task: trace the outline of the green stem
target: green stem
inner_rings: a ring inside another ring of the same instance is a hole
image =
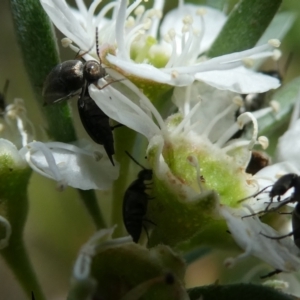
[[[42,300],[46,300],[44,295],[37,280],[36,275],[33,269],[26,250],[24,244],[22,237],[13,238],[12,236],[9,242],[9,246],[2,250],[1,249],[1,253],[6,262],[11,269],[23,288],[29,299],[31,299],[31,292],[34,291],[35,299]]]
[[[245,50],[254,47],[257,42],[266,29],[276,13],[282,1],[283,0],[241,0],[238,5],[236,5],[230,14],[228,19],[221,32],[211,47],[207,54],[210,57],[214,57],[226,54]]]
[[[44,114],[48,125],[48,134],[54,140],[67,143],[75,141],[77,139],[72,119],[72,115],[68,103],[65,101],[53,105],[43,106],[44,102],[42,95],[42,87],[46,77],[53,67],[59,63],[59,59],[58,48],[52,25],[38,0],[11,0],[11,8],[15,29],[23,58],[23,61],[31,83],[36,99]],[[103,228],[105,224],[101,215],[100,209],[97,204],[95,191],[82,191],[78,190],[80,197],[95,223],[97,228]]]
[[[85,206],[92,218],[95,224],[97,229],[100,229],[108,227],[107,226],[102,214],[102,213],[97,202],[97,199],[94,191],[92,190],[88,190],[86,191],[82,190],[78,190],[78,191]]]
[[[114,182],[113,189],[112,212],[111,220],[111,224],[119,224],[115,231],[115,236],[121,236],[123,233],[123,223],[122,210],[124,193],[125,193],[130,164],[131,162],[125,153],[125,151],[132,151],[136,135],[136,133],[130,129],[126,127],[122,127],[114,130],[114,139],[115,143],[116,155],[115,156],[120,165],[120,174],[118,179]]]
[[[11,224],[12,232],[8,246],[0,251],[0,253],[19,281],[26,294],[30,297],[32,290],[38,299],[41,300],[45,299],[28,256],[23,240],[23,232],[26,222],[29,206],[27,194],[27,189],[31,173],[31,169],[25,165],[21,165],[5,154],[0,156],[0,208],[1,214]]]

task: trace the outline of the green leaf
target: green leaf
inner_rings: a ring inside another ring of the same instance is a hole
[[[59,63],[58,49],[52,25],[38,0],[11,0],[11,9],[16,33],[23,59],[24,64],[37,100],[40,106],[43,106],[42,87],[46,77],[53,67]],[[49,128],[49,135],[54,139],[61,142],[70,142],[76,140],[75,131],[72,122],[70,110],[67,102],[63,102],[55,105],[44,107],[43,112],[47,120]]]
[[[291,296],[287,295],[272,288],[260,285],[250,284],[246,284],[242,283],[240,284],[235,284],[220,286],[222,285],[213,285],[194,288],[188,290],[189,295],[191,300],[199,300],[201,296],[202,299],[209,300],[246,300],[265,300],[269,299],[276,300],[289,300],[296,299]]]
[[[255,45],[266,29],[276,13],[282,1],[280,0],[241,0],[239,4],[235,6],[222,30],[210,49],[207,54],[210,57],[214,57],[226,54],[245,50],[254,47]]]

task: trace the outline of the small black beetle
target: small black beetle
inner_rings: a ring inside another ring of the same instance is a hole
[[[119,80],[109,82],[100,88],[98,85],[98,80],[105,77],[107,75],[105,69],[102,67],[99,53],[98,42],[98,30],[96,27],[96,49],[100,62],[94,61],[88,61],[84,63],[79,60],[68,60],[54,67],[47,77],[44,84],[43,93],[45,104],[53,104],[63,100],[67,100],[72,97],[80,93],[77,105],[80,118],[85,129],[94,142],[103,145],[108,156],[114,166],[114,162],[112,156],[114,153],[114,141],[112,131],[113,127],[110,127],[109,123],[109,119],[89,95],[88,88],[90,84],[94,84],[97,88],[102,89],[108,85]]]
[[[103,145],[108,156],[112,164],[114,165],[114,162],[112,156],[115,152],[114,151],[114,141],[112,132],[112,128],[109,123],[109,117],[99,108],[95,102],[90,96],[88,90],[87,85],[82,91],[77,103],[79,115],[82,123],[86,131],[93,140],[97,143]]]
[[[289,173],[279,178],[275,183],[269,193],[269,196],[271,201],[269,205],[267,206],[265,211],[258,213],[267,213],[276,211],[280,208],[289,203],[296,202],[297,203],[292,213],[292,223],[293,231],[285,235],[276,237],[269,236],[261,232],[260,234],[270,239],[279,240],[286,237],[293,235],[295,245],[300,249],[300,178],[297,174]],[[278,203],[281,199],[281,196],[285,194],[291,187],[294,187],[294,193],[290,196],[283,200],[277,207],[269,209],[270,204],[273,202],[273,198],[277,196]],[[261,277],[262,278],[266,278],[279,273],[283,271],[277,269]],[[259,194],[257,192],[256,196]]]
[[[126,153],[134,162],[140,166],[143,170],[138,173],[138,178],[130,184],[125,193],[123,200],[123,219],[126,230],[131,235],[134,242],[137,243],[140,237],[143,227],[148,235],[147,229],[144,224],[145,221],[155,224],[149,220],[145,219],[145,216],[147,212],[147,208],[149,197],[145,190],[147,189],[147,183],[144,182],[152,180],[153,173],[151,169],[147,169],[140,164],[127,152]]]

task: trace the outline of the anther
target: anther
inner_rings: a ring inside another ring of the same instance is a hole
[[[249,68],[253,67],[254,64],[254,60],[252,58],[246,57],[247,58],[243,58],[242,61],[245,67]]]
[[[273,112],[277,113],[280,109],[280,103],[278,101],[274,100],[271,100],[269,104],[270,106],[273,110]]]
[[[269,141],[267,137],[265,136],[260,136],[259,138],[258,136],[258,141],[260,145],[261,145],[264,150],[268,148],[269,144]]]
[[[281,44],[280,40],[276,39],[270,39],[269,41],[268,39],[268,44],[276,48],[278,48]]]
[[[232,102],[240,107],[244,106],[244,102],[241,96],[235,96],[232,101]]]
[[[171,73],[172,80],[173,79],[174,79],[178,78],[178,74],[179,75],[177,71],[175,70],[174,69]]]
[[[152,20],[150,18],[146,18],[148,19],[145,19],[144,23],[142,24],[144,24],[144,28],[145,30],[149,30],[152,24]]]
[[[183,24],[192,24],[193,23],[193,19],[191,15],[186,15],[182,20]]]
[[[145,7],[142,5],[139,6],[135,9],[134,14],[137,16],[142,15],[145,11]]]
[[[250,118],[253,124],[253,131],[251,139],[248,146],[248,149],[251,150],[255,144],[257,139],[258,131],[258,126],[257,121],[253,114],[249,112],[247,112],[242,114],[238,117],[237,122],[240,127],[241,130]]]
[[[61,43],[62,47],[66,48],[70,46],[73,42],[71,39],[64,37],[66,38],[62,38],[61,41]]]
[[[135,19],[131,16],[129,16],[126,21],[125,23],[125,27],[127,28],[131,28],[134,27],[135,23]]]
[[[197,9],[196,13],[197,15],[202,16],[206,14],[207,13],[206,9],[202,8],[198,8],[200,9]]]

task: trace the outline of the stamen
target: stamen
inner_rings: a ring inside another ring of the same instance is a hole
[[[236,110],[237,105],[235,104],[237,103],[233,103],[229,106],[223,111],[213,118],[211,122],[208,125],[202,134],[207,137],[208,137],[211,132],[213,128],[221,118],[225,117],[228,114],[233,110]]]
[[[121,0],[119,9],[116,18],[115,34],[118,47],[118,56],[119,56],[121,60],[122,58],[128,61],[130,61],[130,57],[126,47],[124,33],[124,29],[127,16],[131,14],[131,10],[138,6],[138,4],[142,1],[138,1],[134,2],[126,11],[127,5],[127,0]],[[127,15],[128,11],[130,11],[130,13]]]
[[[246,121],[247,119],[253,122],[253,131],[251,139],[248,146],[248,149],[251,150],[254,146],[257,140],[258,130],[258,124],[256,119],[253,114],[249,112],[245,112],[239,116],[237,120],[238,124],[240,127],[241,130],[247,122]]]
[[[64,143],[60,142],[49,142],[45,145],[50,149],[63,149],[69,151],[73,153],[78,153],[83,154],[88,156],[97,158],[97,157],[101,159],[103,156],[104,155],[99,152],[96,152],[83,149],[71,144]]]
[[[171,77],[174,79],[178,78],[179,74],[177,71],[178,70],[173,70],[171,74]]]
[[[268,39],[268,44],[276,48],[280,47],[281,43],[280,40],[276,39],[270,39],[269,41]]]
[[[57,166],[55,159],[52,153],[48,147],[44,144],[40,142],[35,141],[27,145],[28,151],[25,156],[25,158],[28,163],[32,169],[33,169],[40,174],[44,176],[52,179],[52,176],[54,177],[56,181],[62,183],[63,179],[60,171],[58,167]],[[48,164],[48,166],[52,174],[53,175],[51,176],[47,173],[36,166],[31,160],[31,153],[34,152],[38,152],[36,151],[41,151],[45,158]]]
[[[28,144],[29,140],[29,136],[26,130],[25,129],[23,121],[21,118],[18,117],[16,118],[17,122],[17,126],[20,134],[22,138],[22,145],[23,147]]]
[[[254,60],[252,58],[246,57],[247,58],[243,58],[242,61],[245,67],[249,68],[253,67],[254,64]]]
[[[222,148],[227,141],[239,130],[238,124],[236,123],[235,123],[231,125],[223,134],[217,141],[215,144],[217,146],[221,148]]]
[[[258,136],[258,141],[260,145],[261,145],[264,150],[268,148],[269,144],[269,141],[267,137],[265,136],[260,136],[259,138]]]
[[[183,47],[182,50],[179,56],[173,66],[176,66],[181,65],[184,60],[186,60],[186,58],[188,54],[192,44],[193,40],[193,33],[192,26],[189,26],[189,35],[187,40],[184,45],[184,49]]]
[[[143,0],[137,0],[131,4],[127,9],[127,10],[125,9],[126,13],[126,18],[139,6],[142,1]],[[124,1],[125,0],[121,0],[121,2],[126,2],[126,0]],[[126,5],[125,7],[127,6],[127,2]],[[121,7],[120,8],[121,10]]]
[[[188,115],[190,111],[190,107],[191,91],[191,85],[187,86],[189,87],[186,87],[185,91],[184,100],[183,115],[184,117]]]
[[[131,16],[129,16],[125,24],[126,29],[127,28],[131,28],[134,27],[135,23],[135,19]]]
[[[138,16],[142,15],[145,11],[145,6],[144,5],[139,5],[136,9],[135,8],[134,15]]]
[[[167,68],[171,68],[176,60],[178,56],[177,57],[176,45],[175,36],[176,34],[174,29],[171,29],[168,33],[168,37],[169,37],[172,48],[172,52],[168,62],[167,63],[165,67]]]
[[[171,133],[171,135],[178,135],[183,129],[190,121],[190,120],[195,113],[197,111],[201,104],[201,101],[194,106],[187,116],[186,115],[183,119]]]
[[[153,21],[151,29],[149,31],[149,35],[154,36],[158,36],[158,31],[160,20],[161,19],[163,14],[162,11],[164,7],[164,1],[160,0],[155,0],[154,2],[153,9],[155,12],[155,17],[153,17]]]
[[[187,159],[190,164],[196,169],[197,177],[196,177],[200,192],[200,194],[204,192],[205,191],[205,187],[203,185],[201,181],[202,176],[201,175],[199,162],[196,156],[192,155],[189,155]]]
[[[225,259],[224,264],[227,268],[231,268],[232,267],[238,262],[246,258],[247,257],[251,256],[253,248],[252,247],[250,243],[248,243],[247,246],[246,251],[243,253],[239,255],[234,258],[229,258]]]
[[[277,113],[280,109],[280,103],[278,101],[274,100],[270,101],[269,105],[272,109],[274,113]]]
[[[12,232],[12,229],[10,224],[7,219],[2,216],[0,216],[0,223],[4,228],[5,226],[5,236],[4,238],[0,240],[0,249],[3,249],[8,246],[10,237]]]
[[[95,20],[95,23],[93,24],[99,24],[103,19],[105,16],[111,9],[116,7],[117,6],[117,2],[111,2],[107,4],[100,10],[100,11]]]
[[[62,47],[66,48],[70,46],[73,42],[72,40],[66,37],[61,39],[61,43]]]
[[[102,1],[103,0],[94,0],[91,4],[88,10],[87,19],[86,18],[87,24],[87,28],[88,32],[95,32],[95,29],[93,24],[93,20],[95,11],[98,6]]]
[[[256,119],[259,119],[266,115],[270,113],[276,113],[279,109],[279,103],[276,101],[274,100],[270,102],[270,107],[269,107],[252,112],[252,113]]]
[[[183,73],[193,73],[214,70],[224,70],[234,68],[242,65],[242,58],[249,57],[253,58],[258,53],[257,57],[264,56],[265,52],[269,50],[271,46],[268,44],[263,44],[265,45],[258,46],[251,49],[239,52],[224,55],[214,58],[210,59],[207,61],[196,64],[192,66],[182,67],[177,68],[178,72]],[[172,72],[172,69],[163,69],[167,72]],[[268,52],[268,56],[272,56],[272,52]]]

